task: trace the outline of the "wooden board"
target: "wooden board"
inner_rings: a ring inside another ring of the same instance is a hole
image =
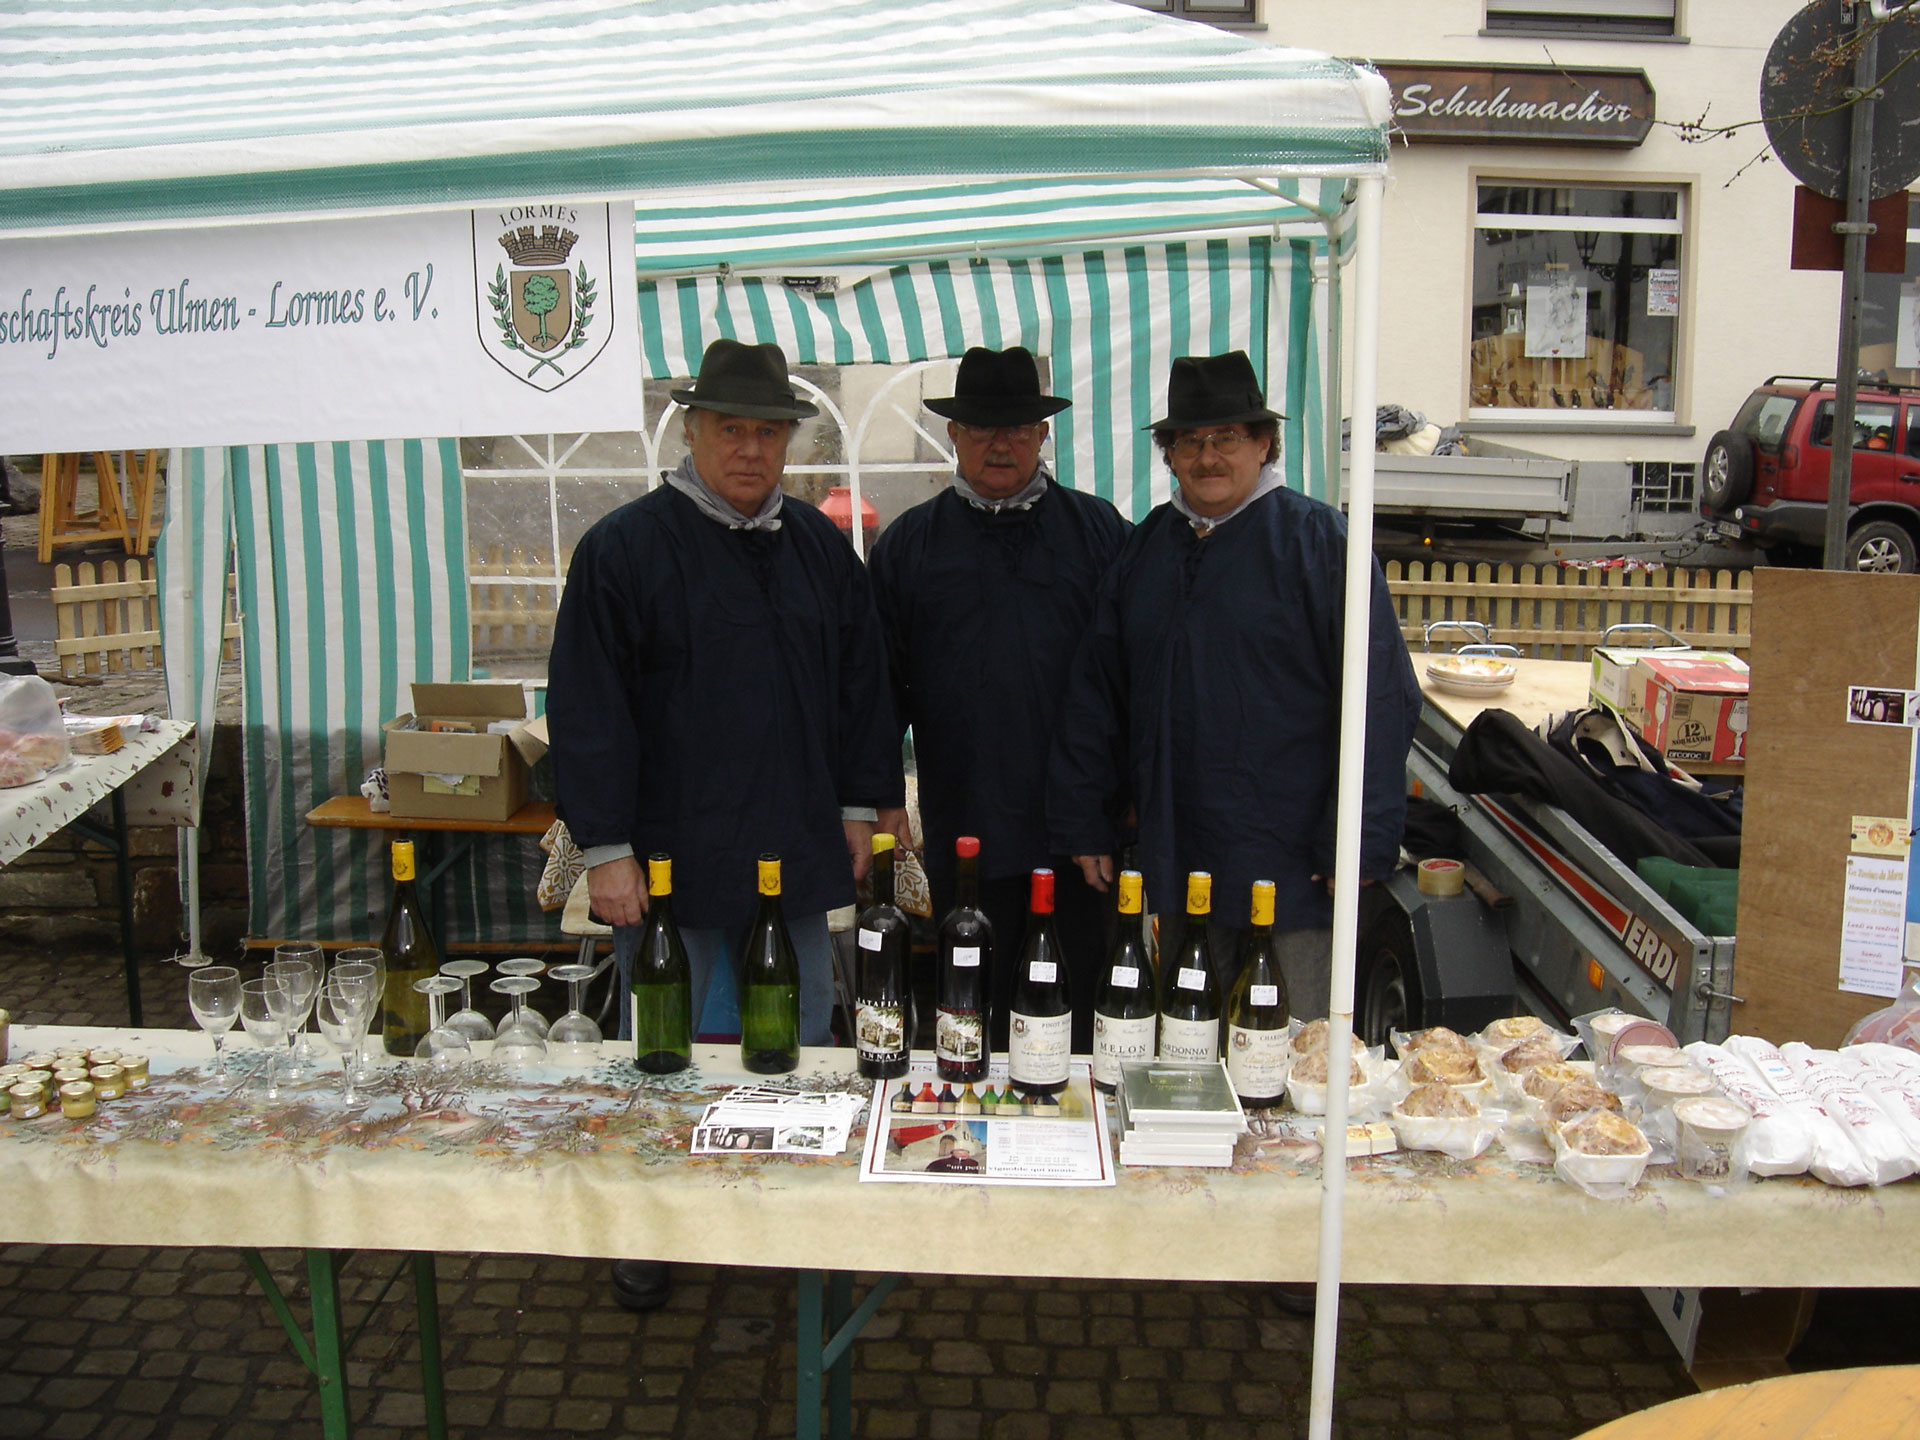
[[[1830,1047],[1838,1045],[1854,1021],[1887,1003],[1883,1000],[1841,993],[1837,988],[1846,866],[1853,815],[1907,816],[1913,731],[1847,722],[1846,694],[1851,685],[1915,688],[1920,634],[1920,576],[1763,569],[1755,573],[1750,721],[1734,990],[1746,1001],[1732,1012],[1734,1032]]]
[[[1619,1419],[1585,1433],[1576,1440],[1836,1440],[1886,1440],[1913,1435],[1920,1426],[1920,1365],[1820,1372],[1777,1378],[1680,1399]]]

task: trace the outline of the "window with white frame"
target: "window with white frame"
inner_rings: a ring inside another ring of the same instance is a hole
[[[1486,0],[1486,27],[1489,32],[1670,36],[1676,34],[1677,0]]]
[[[1470,419],[1553,419],[1621,423],[1672,422],[1682,274],[1683,191],[1675,187],[1593,185],[1483,179],[1478,183],[1472,270],[1472,328],[1469,342]]]
[[[1906,268],[1903,274],[1869,272],[1865,277],[1862,309],[1860,367],[1865,374],[1898,384],[1920,385],[1920,199],[1909,199],[1906,238]]]
[[[1257,17],[1255,0],[1128,0],[1137,7],[1205,22],[1226,25],[1254,23]]]
[[[603,515],[650,489],[687,454],[679,410],[668,403],[666,383],[648,381],[642,392],[648,429],[640,432],[487,437],[462,441],[473,663],[495,677],[544,677],[553,623],[568,563],[581,536]],[[924,396],[952,394],[955,361],[943,360],[910,364],[793,368],[794,383],[821,411],[818,417],[800,423],[790,445],[783,489],[790,498],[822,507],[851,536],[857,494],[863,552],[898,514],[936,493],[953,475],[954,458],[943,420],[922,408]]]

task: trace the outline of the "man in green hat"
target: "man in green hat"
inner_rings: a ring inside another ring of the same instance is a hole
[[[1102,888],[1113,879],[1114,808],[1125,800],[1137,807],[1141,861],[1151,905],[1163,918],[1162,955],[1171,954],[1182,925],[1185,876],[1203,870],[1213,876],[1214,960],[1227,984],[1255,879],[1276,883],[1276,947],[1296,1017],[1327,1014],[1347,528],[1338,510],[1285,488],[1277,463],[1279,414],[1269,409],[1247,354],[1176,358],[1169,377],[1167,415],[1150,427],[1176,483],[1172,497],[1143,520],[1105,578],[1061,708],[1050,769],[1048,809],[1052,844],[1072,855],[1091,885]],[[1383,575],[1373,562],[1361,865],[1365,879],[1383,878],[1397,862],[1405,807],[1405,764],[1421,699]]]
[[[901,723],[913,727],[928,875],[937,916],[952,903],[956,837],[973,834],[980,840],[981,904],[995,928],[992,986],[993,1046],[1007,1047],[1007,1007],[1026,927],[1029,871],[1044,866],[1057,871],[1056,927],[1069,963],[1076,1052],[1090,1049],[1094,976],[1104,945],[1102,906],[1070,863],[1047,848],[1043,797],[1046,765],[1062,678],[1091,615],[1095,587],[1129,529],[1110,502],[1055,484],[1042,457],[1051,418],[1071,402],[1042,393],[1036,358],[1022,346],[998,352],[976,346],[962,357],[952,397],[927,399],[926,408],[945,418],[956,459],[955,475],[940,495],[909,510],[883,532],[870,559]]]

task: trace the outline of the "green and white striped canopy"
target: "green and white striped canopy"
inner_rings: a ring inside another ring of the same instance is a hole
[[[1112,0],[469,0],[86,0],[18,0],[0,16],[0,235],[481,205],[538,198],[694,197],[723,188],[761,204],[787,194],[854,216],[873,206],[899,215],[897,181],[912,178],[931,223],[950,235],[954,211],[1080,213],[1071,238],[1093,238],[1104,182],[1373,174],[1385,169],[1386,84],[1345,62],[1145,12]],[[1212,209],[1204,189],[1169,187],[1161,198],[1171,230],[1188,229],[1186,209]],[[1028,182],[1069,178],[1093,187],[1078,198],[1025,192]],[[1140,219],[1139,190],[1113,192],[1122,225]]]

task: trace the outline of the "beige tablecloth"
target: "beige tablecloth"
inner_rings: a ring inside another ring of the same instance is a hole
[[[365,1110],[347,1115],[336,1102],[337,1069],[267,1105],[257,1081],[213,1083],[204,1036],[180,1031],[14,1030],[13,1055],[67,1035],[150,1053],[155,1083],[87,1120],[0,1120],[0,1242],[293,1246],[655,1257],[721,1263],[890,1271],[1297,1281],[1313,1277],[1320,1187],[1314,1145],[1246,1136],[1231,1170],[1123,1169],[1115,1188],[1067,1190],[858,1183],[857,1157],[690,1156],[688,1134],[703,1105],[740,1080],[730,1049],[700,1048],[697,1069],[672,1077],[641,1077],[610,1043],[597,1065],[516,1074],[487,1064],[448,1084],[407,1063],[389,1068]],[[1806,1179],[1767,1179],[1720,1198],[1656,1169],[1628,1200],[1595,1202],[1554,1178],[1550,1168],[1505,1160],[1498,1148],[1472,1163],[1413,1153],[1355,1161],[1348,1186],[1344,1278],[1355,1283],[1794,1286],[1917,1285],[1920,1184],[1843,1192]],[[844,1079],[849,1051],[806,1051],[800,1078]]]

